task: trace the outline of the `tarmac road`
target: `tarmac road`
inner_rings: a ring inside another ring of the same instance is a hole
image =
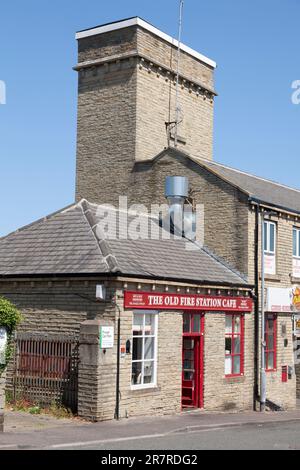
[[[76,419],[68,419],[60,420],[46,415],[34,416],[27,413],[12,412],[8,411],[5,418],[5,432],[0,435],[0,450],[37,449],[43,449],[62,450],[66,449],[79,450],[89,449],[102,450],[153,450],[168,449],[172,450],[233,449],[300,449],[300,410],[274,413],[269,412],[263,413],[250,412],[238,413],[221,413],[187,412],[177,415],[162,417],[147,417],[126,419],[99,423],[89,423]]]
[[[117,440],[114,442],[90,445],[85,445],[78,447],[65,447],[65,449],[97,450],[101,451],[110,450],[192,450],[300,450],[300,422],[291,422],[289,423],[270,423],[262,425],[252,424],[223,428],[170,434],[165,436],[126,440]]]

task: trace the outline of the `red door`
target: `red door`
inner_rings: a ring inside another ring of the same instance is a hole
[[[182,408],[203,408],[203,356],[204,334],[204,315],[197,313],[184,313],[183,330],[183,342],[182,365]]]

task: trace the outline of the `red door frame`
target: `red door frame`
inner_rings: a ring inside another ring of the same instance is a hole
[[[191,318],[191,331],[187,333],[183,332],[183,345],[185,338],[192,339],[194,340],[194,367],[197,374],[196,379],[195,394],[192,407],[199,408],[204,408],[204,335],[205,317],[204,313],[196,311],[198,312],[184,312],[184,314],[188,314]],[[193,332],[193,323],[194,315],[198,315],[201,314],[200,321],[200,332]],[[183,397],[183,393],[184,371],[183,367],[184,355],[184,346],[182,346],[182,399]],[[188,406],[182,403],[182,408],[187,408]]]

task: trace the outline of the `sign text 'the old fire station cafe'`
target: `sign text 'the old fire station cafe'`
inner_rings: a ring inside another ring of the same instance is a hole
[[[168,294],[144,292],[134,292],[126,291],[124,297],[124,308],[143,309],[184,310],[215,311],[228,311],[251,312],[253,307],[253,302],[251,298],[245,297],[228,297],[220,296],[177,294]]]

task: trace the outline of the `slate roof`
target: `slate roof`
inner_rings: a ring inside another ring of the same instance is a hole
[[[217,174],[219,176],[249,195],[250,198],[283,209],[289,210],[293,212],[300,213],[300,190],[295,189],[270,180],[266,179],[214,162],[194,157],[189,157],[198,164]]]
[[[207,249],[185,239],[154,240],[150,239],[121,239],[113,234],[105,234],[100,225],[103,214],[103,206],[98,206],[83,200],[80,203],[73,205],[21,229],[0,239],[0,277],[14,277],[23,276],[88,274],[93,275],[109,274],[157,278],[171,280],[183,280],[201,283],[210,283],[220,285],[228,285],[243,286],[247,285],[246,280],[239,274],[211,253]],[[158,224],[157,220],[144,216],[149,223],[149,230]],[[116,225],[116,231],[119,235],[125,222]],[[133,215],[129,213],[122,213],[128,217],[132,219]],[[111,216],[113,212],[111,208],[108,212]],[[114,224],[110,224],[110,228],[114,229]],[[190,251],[186,248],[195,248]]]

